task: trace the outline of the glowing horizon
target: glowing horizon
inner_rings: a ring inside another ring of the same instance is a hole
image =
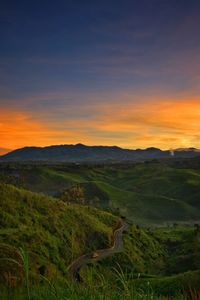
[[[0,125],[1,139],[1,148],[14,149],[29,146],[42,146],[64,144],[75,144],[80,143],[88,145],[106,145],[111,146],[115,145],[120,147],[133,149],[140,148],[157,147],[161,149],[189,148],[191,147],[200,148],[200,102],[198,97],[194,97],[188,101],[187,98],[175,101],[162,98],[162,100],[144,99],[139,103],[134,103],[130,95],[126,99],[124,106],[121,99],[115,99],[114,103],[97,103],[86,108],[87,114],[85,117],[82,107],[76,108],[78,114],[71,119],[63,114],[59,121],[60,110],[55,114],[55,120],[46,112],[45,116],[39,116],[35,113],[18,111],[9,109],[5,109],[2,113]],[[61,110],[64,114],[65,107],[63,106]]]
[[[1,41],[0,56],[0,148],[14,149],[29,146],[43,146],[57,144],[116,145],[121,147],[134,149],[138,148],[157,147],[161,149],[200,147],[200,37],[199,33],[200,21],[200,2],[195,0],[187,1],[162,1],[158,0],[122,1],[62,1],[49,3],[48,8],[40,1],[28,2],[23,0],[12,4],[12,9],[7,2],[2,5],[0,36]]]

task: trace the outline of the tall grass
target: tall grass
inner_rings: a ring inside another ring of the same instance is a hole
[[[200,300],[200,292],[197,291],[191,288],[189,288],[188,295],[190,300]]]
[[[20,247],[19,252],[22,262],[24,270],[25,279],[27,292],[28,300],[30,300],[30,296],[29,279],[29,256],[27,250],[24,250],[22,247],[21,249]]]
[[[69,279],[68,279],[63,283],[54,282],[49,280],[44,276],[40,275],[42,282],[36,284],[32,279],[32,273],[30,273],[29,260],[29,256],[27,251],[21,248],[20,248],[19,252],[22,263],[24,277],[25,286],[9,287],[9,291],[4,287],[0,286],[0,299],[5,300],[77,300],[131,300],[200,300],[200,294],[191,288],[187,294],[187,296],[182,294],[173,297],[165,296],[157,296],[150,283],[148,280],[143,288],[137,287],[134,283],[135,274],[133,273],[123,271],[120,265],[113,269],[115,275],[111,283],[104,275],[94,273],[93,268],[87,276],[87,282],[86,280],[79,284]],[[16,262],[19,266],[19,262],[12,260],[14,264]]]
[[[158,296],[154,295],[151,293],[146,293],[143,291],[138,290],[131,294],[127,294],[127,291],[124,292],[112,289],[112,287],[103,289],[99,289],[97,290],[91,287],[75,286],[77,287],[68,287],[68,285],[59,287],[58,285],[56,288],[56,294],[49,285],[37,285],[32,287],[30,290],[30,299],[33,300],[94,300],[187,300],[187,297],[183,295],[177,295],[176,297]],[[12,297],[8,298],[8,294],[5,290],[1,289],[0,292],[0,300],[27,300],[27,294],[26,290],[22,289],[16,289],[12,291]],[[199,298],[188,298],[193,300],[199,300]]]

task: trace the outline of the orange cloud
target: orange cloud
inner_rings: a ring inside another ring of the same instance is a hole
[[[66,143],[68,139],[75,134],[67,130],[60,131],[59,129],[54,128],[49,124],[44,123],[41,121],[34,120],[32,116],[24,112],[14,111],[6,109],[0,111],[0,146],[8,148],[13,149],[25,146],[35,146],[33,145],[43,146],[54,143]]]
[[[137,133],[143,132],[143,134],[137,134],[137,138],[136,140],[146,146],[155,145],[162,148],[179,147],[192,147],[190,146],[200,147],[199,135],[200,129],[200,103],[199,99],[186,99],[177,101],[173,100],[165,100],[161,99],[155,100],[134,108],[129,107],[124,117],[119,121],[123,124],[127,124],[129,126],[133,124],[138,127]]]
[[[98,107],[97,105],[98,115],[89,121],[83,119],[78,121],[79,126],[90,134],[93,127],[93,133],[96,137],[99,144],[99,140],[109,145],[116,144],[125,147],[129,147],[133,148],[155,146],[162,148],[187,147],[200,147],[200,99],[196,98],[179,100],[176,99],[172,100],[161,98],[154,100],[143,101],[139,104],[135,103],[130,100],[115,104],[104,104]],[[70,121],[67,126],[75,127],[77,122]]]
[[[96,144],[113,145],[118,145],[123,147],[138,148],[143,148],[151,146],[155,146],[164,149],[179,147],[195,147],[200,148],[200,99],[194,98],[173,99],[169,97],[164,98],[159,96],[155,99],[143,99],[140,103],[132,101],[131,96],[125,101],[119,101],[119,99],[114,102],[92,105],[91,112],[88,106],[88,120],[85,116],[80,118],[80,114],[74,115],[73,119],[66,118],[62,119],[56,118],[52,121],[39,120],[35,119],[33,114],[6,109],[0,111],[0,147],[8,148],[12,149],[28,145],[38,145],[43,146],[51,144],[84,143],[90,145]],[[81,111],[82,107],[76,108]]]

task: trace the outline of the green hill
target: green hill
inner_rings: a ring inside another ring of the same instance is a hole
[[[29,251],[32,271],[38,273],[42,266],[45,272],[49,277],[62,276],[66,276],[68,264],[75,258],[94,249],[103,247],[107,247],[111,244],[112,231],[118,219],[109,213],[99,210],[95,208],[77,205],[69,205],[57,199],[34,193],[5,184],[0,184],[0,249],[6,249],[5,245],[13,246],[18,249],[21,247]]]
[[[117,165],[113,164],[107,165],[100,165],[54,164],[50,165],[46,164],[41,165],[37,164],[0,164],[0,181],[8,183],[34,191],[60,198],[64,201],[72,203],[78,203],[100,207],[105,207],[110,208],[126,216],[131,220],[136,223],[144,224],[149,223],[184,222],[194,222],[200,220],[200,168],[198,161],[187,160],[178,162],[167,161]]]
[[[150,297],[149,291],[145,291],[148,282],[150,282],[156,293],[169,295],[169,288],[173,296],[182,288],[186,288],[187,279],[195,284],[190,286],[197,289],[199,280],[199,272],[195,270],[199,267],[199,227],[193,228],[182,227],[150,229],[141,229],[133,224],[124,237],[124,251],[107,258],[97,263],[84,267],[81,271],[85,284],[81,287],[69,282],[67,268],[71,261],[83,254],[105,247],[109,247],[112,243],[112,234],[119,218],[108,212],[87,205],[69,204],[59,199],[32,192],[0,182],[0,283],[5,287],[5,282],[9,281],[8,290],[2,289],[2,299],[12,299],[7,293],[10,292],[10,286],[15,287],[14,279],[19,277],[19,286],[24,286],[20,280],[24,280],[24,271],[14,262],[23,263],[19,252],[21,248],[28,252],[30,269],[29,274],[31,282],[31,293],[33,293],[33,299],[65,299],[64,296],[56,296],[52,291],[51,282],[56,285],[54,289],[60,295],[66,294],[69,299],[93,299],[99,299],[104,295],[110,299],[118,299],[126,297],[127,299],[137,299],[143,290]],[[91,198],[96,190],[101,195],[109,187],[105,182],[101,190],[97,181],[94,187],[90,188]],[[22,290],[23,298],[17,289],[13,289],[14,299],[27,299],[26,291]],[[135,298],[131,297],[131,286],[134,286]],[[190,270],[190,273],[180,274]],[[49,285],[45,285],[44,278]],[[145,295],[143,299],[149,299]],[[64,287],[59,286],[64,283]],[[129,297],[126,292],[130,293]]]
[[[142,229],[137,226],[131,226],[129,230],[124,237],[124,251],[97,263],[90,264],[81,269],[81,276],[86,279],[88,283],[92,280],[94,284],[98,286],[99,278],[105,278],[117,289],[123,286],[130,293],[138,290],[143,291],[152,291],[153,295],[148,297],[153,300],[155,295],[175,296],[180,293],[187,293],[194,290],[199,291],[200,271],[199,272],[200,248],[200,233],[199,228],[178,226],[173,228]],[[135,299],[147,299],[145,295],[141,296]],[[180,296],[176,299],[185,299]],[[199,299],[194,297],[190,299]]]

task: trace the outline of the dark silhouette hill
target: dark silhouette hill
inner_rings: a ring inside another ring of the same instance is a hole
[[[0,160],[13,161],[56,161],[73,162],[116,161],[129,161],[140,160],[157,159],[173,157],[194,157],[200,155],[200,152],[196,149],[192,148],[184,149],[178,149],[173,151],[167,150],[163,151],[157,148],[152,147],[145,149],[137,149],[135,150],[125,149],[115,146],[88,146],[81,144],[74,145],[58,145],[43,147],[26,147],[15,150],[1,156]]]

